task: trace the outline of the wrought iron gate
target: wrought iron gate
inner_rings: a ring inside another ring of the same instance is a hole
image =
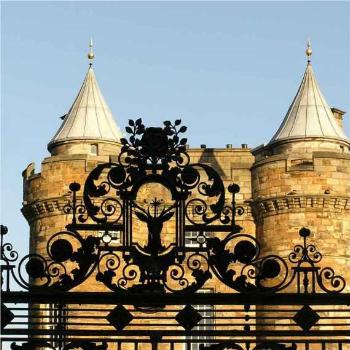
[[[236,222],[236,217],[243,214],[243,208],[237,205],[235,197],[240,187],[233,183],[226,189],[218,173],[210,165],[198,163],[192,164],[186,150],[187,140],[180,135],[187,130],[178,119],[174,124],[166,121],[163,127],[145,127],[140,119],[130,122],[126,130],[130,137],[122,140],[122,149],[117,162],[98,165],[89,175],[83,188],[77,182],[70,185],[72,197],[63,210],[73,218],[66,230],[53,235],[47,240],[47,255],[29,254],[20,259],[10,243],[6,241],[7,228],[1,228],[2,289],[2,341],[6,348],[18,349],[128,349],[211,350],[232,349],[236,350],[325,349],[350,349],[350,295],[344,292],[345,280],[330,267],[321,266],[322,255],[310,240],[310,231],[305,228],[300,229],[300,243],[291,249],[289,257],[274,255],[262,256],[259,243],[252,234],[241,233],[242,229]],[[160,191],[152,190],[152,185],[159,186]],[[13,290],[14,284],[20,287],[20,291]],[[143,191],[151,185],[151,192]],[[169,233],[165,240],[164,231]]]

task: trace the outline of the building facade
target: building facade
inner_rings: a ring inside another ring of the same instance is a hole
[[[244,214],[238,218],[237,224],[243,228],[242,232],[254,235],[262,247],[262,255],[275,254],[286,258],[293,247],[300,242],[299,231],[300,227],[308,227],[312,233],[312,240],[323,255],[322,265],[330,266],[346,279],[350,278],[350,141],[343,131],[343,111],[329,106],[320,89],[311,64],[311,48],[309,44],[306,51],[307,64],[301,83],[288,111],[276,133],[266,145],[251,149],[244,145],[237,149],[229,145],[225,148],[189,148],[188,153],[192,163],[203,163],[212,166],[222,178],[226,187],[233,182],[241,186],[236,198],[238,205],[244,208]],[[42,161],[40,174],[36,172],[34,164],[29,164],[23,172],[24,191],[22,212],[30,225],[30,252],[46,255],[46,242],[54,233],[65,230],[66,225],[71,222],[71,215],[64,212],[64,208],[71,196],[69,185],[73,182],[84,184],[88,175],[98,164],[116,161],[122,147],[120,140],[123,134],[116,122],[99,88],[92,65],[93,56],[92,49],[88,56],[91,61],[87,73],[80,90],[71,108],[63,118],[62,124],[48,145],[49,156]],[[104,291],[104,285],[86,281],[73,290],[80,291]],[[203,290],[227,291],[222,285],[209,281]],[[164,228],[162,238],[166,244],[175,229],[171,225]],[[154,187],[149,190],[148,196],[165,196],[160,188]],[[138,241],[145,242],[146,230],[140,227],[136,234]],[[187,245],[193,244],[191,237],[187,237]],[[257,311],[262,316],[265,308],[261,307]],[[82,196],[82,187],[77,197]]]
[[[233,182],[239,184],[241,190],[237,198],[238,203],[245,208],[245,214],[238,220],[244,231],[255,235],[262,245],[264,253],[270,253],[286,255],[298,240],[298,229],[304,225],[310,228],[327,264],[336,267],[341,275],[349,277],[348,271],[350,264],[350,141],[343,131],[343,111],[329,107],[316,80],[311,63],[311,48],[309,44],[306,51],[308,61],[304,75],[296,95],[277,132],[266,145],[251,150],[244,145],[240,148],[194,148],[188,150],[192,162],[208,163],[217,170],[227,185]],[[47,146],[51,155],[43,160],[40,173],[36,173],[34,164],[29,164],[23,173],[24,190],[22,211],[30,226],[30,251],[41,253],[45,252],[47,239],[54,233],[63,230],[71,218],[62,211],[69,198],[69,184],[74,181],[83,184],[88,174],[97,164],[113,160],[119,153],[122,134],[99,88],[92,65],[94,55],[91,48],[89,54],[90,64],[82,86],[72,106],[64,118],[61,126]]]

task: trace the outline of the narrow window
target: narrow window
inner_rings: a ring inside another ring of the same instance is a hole
[[[99,231],[99,237],[102,239],[103,243],[108,244],[112,241],[116,244],[121,244],[121,232],[119,231]]]
[[[91,144],[91,154],[94,155],[98,155],[98,145],[96,144]]]
[[[197,232],[189,231],[185,233],[185,243],[186,247],[193,248],[205,248],[207,244],[207,238],[211,237],[212,236],[210,232]]]

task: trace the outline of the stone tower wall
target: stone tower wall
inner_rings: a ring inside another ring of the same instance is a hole
[[[262,246],[264,253],[272,253],[287,257],[292,247],[300,242],[299,229],[304,226],[310,228],[312,232],[311,241],[315,244],[319,252],[323,254],[322,264],[333,268],[339,274],[349,280],[350,254],[350,154],[346,152],[339,152],[339,145],[333,144],[334,148],[327,151],[314,151],[321,148],[315,141],[312,145],[291,144],[288,150],[284,144],[284,153],[270,156],[259,154],[252,170],[252,180],[253,210],[256,221],[256,235]]]
[[[256,236],[261,245],[263,255],[276,254],[284,258],[288,262],[289,255],[293,247],[301,243],[299,232],[300,227],[308,227],[312,233],[308,244],[314,244],[318,252],[322,253],[322,260],[316,265],[334,269],[336,275],[341,275],[347,282],[350,277],[349,269],[350,263],[350,158],[348,146],[331,140],[322,140],[310,139],[303,142],[287,142],[258,150],[256,154],[256,161],[252,168],[252,204],[256,225]],[[269,306],[259,306],[256,314],[262,317],[268,315]],[[297,292],[295,280],[284,292]],[[318,345],[309,345],[310,350],[318,350]],[[322,317],[330,315],[334,311],[327,311]],[[336,349],[337,345],[330,345],[329,349]],[[274,328],[261,326],[261,330]],[[321,292],[320,288],[316,288],[316,292]],[[349,291],[348,285],[345,291]]]

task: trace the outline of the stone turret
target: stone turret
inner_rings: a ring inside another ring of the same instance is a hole
[[[312,51],[309,45],[307,50],[308,60],[303,78],[296,95],[279,129],[267,145],[253,150],[255,162],[252,168],[252,191],[257,237],[266,253],[280,254],[285,257],[293,245],[298,243],[298,229],[303,226],[310,228],[313,233],[313,240],[324,256],[323,263],[334,268],[342,275],[347,277],[350,263],[350,142],[326,101],[316,80],[310,60]]]
[[[93,155],[104,154],[110,154],[118,148],[120,139],[122,134],[114,119],[110,109],[104,99],[99,87],[92,67],[92,63],[90,63],[88,71],[78,94],[72,106],[69,111],[63,118],[62,124],[48,145],[48,149],[52,156],[63,154],[89,154]]]
[[[111,156],[119,154],[122,134],[113,117],[110,109],[104,99],[98,85],[92,65],[93,54],[91,43],[89,55],[90,63],[87,73],[77,96],[72,106],[64,117],[62,124],[48,145],[51,156],[43,159],[40,173],[35,173],[35,164],[31,164],[23,171],[24,191],[24,198],[22,211],[30,225],[30,248],[32,252],[45,254],[47,240],[53,233],[63,230],[70,219],[62,210],[69,198],[69,184],[75,181],[83,184],[90,171],[99,163],[110,161]]]

